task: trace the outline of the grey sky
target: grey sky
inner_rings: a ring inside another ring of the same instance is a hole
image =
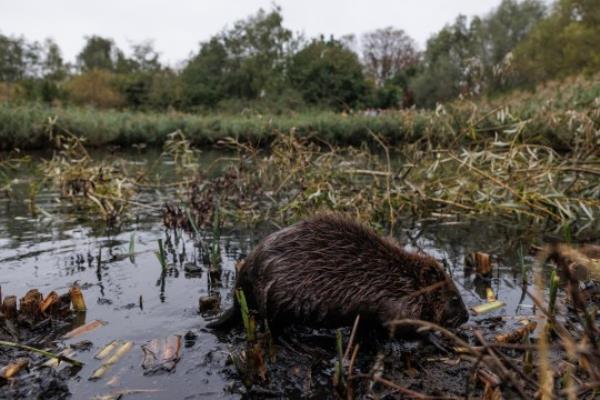
[[[162,61],[173,65],[182,61],[198,49],[198,44],[228,25],[255,12],[261,7],[269,9],[273,2],[269,0],[101,0],[0,0],[0,34],[23,35],[30,40],[40,40],[50,36],[59,44],[67,60],[72,61],[83,46],[85,35],[97,34],[113,38],[122,50],[129,51],[129,44],[148,39],[154,39],[155,48],[160,52]],[[395,0],[278,0],[284,15],[284,24],[294,31],[304,32],[307,37],[315,36],[321,33],[339,36],[350,33],[360,34],[374,29],[391,25],[405,30],[423,48],[428,37],[461,13],[469,16],[485,14],[498,5],[501,0],[421,0],[417,1]]]

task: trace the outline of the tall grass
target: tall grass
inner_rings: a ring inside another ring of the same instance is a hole
[[[196,145],[212,144],[225,137],[236,137],[240,140],[258,143],[271,141],[278,132],[286,132],[293,129],[300,135],[315,135],[324,140],[337,143],[357,144],[369,137],[369,131],[375,131],[386,137],[392,142],[414,141],[424,135],[427,119],[427,112],[411,112],[409,117],[401,113],[390,113],[375,117],[360,115],[344,115],[325,111],[275,116],[218,114],[214,115],[197,115],[174,112],[168,113],[146,113],[127,111],[112,111],[73,107],[55,108],[37,104],[14,105],[6,104],[0,105],[0,146],[5,149],[18,147],[22,149],[46,146],[50,118],[57,117],[55,126],[85,138],[88,146],[115,144],[127,146],[136,143],[146,143],[152,145],[160,145],[166,141],[170,133],[180,130]]]
[[[270,142],[280,132],[294,131],[298,136],[310,136],[335,144],[356,144],[373,140],[370,132],[375,132],[391,144],[408,144],[420,142],[442,146],[463,145],[498,136],[505,141],[517,141],[550,146],[555,149],[568,150],[577,146],[583,136],[592,134],[600,129],[600,80],[592,79],[565,83],[539,89],[537,93],[518,92],[488,101],[456,101],[432,110],[413,110],[387,111],[375,116],[360,112],[348,115],[325,111],[318,111],[277,115],[241,114],[216,114],[200,115],[175,112],[161,113],[147,113],[128,111],[100,110],[82,107],[53,107],[37,104],[0,104],[0,147],[4,149],[20,148],[24,149],[47,146],[48,129],[62,129],[84,137],[88,146],[117,145],[126,146],[137,143],[160,145],[166,141],[170,133],[180,130],[196,145],[212,144],[225,137],[234,137],[239,140],[257,144]]]

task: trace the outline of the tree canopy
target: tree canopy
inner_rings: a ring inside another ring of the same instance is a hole
[[[328,40],[322,38],[314,40],[294,55],[289,68],[290,81],[294,88],[301,93],[306,103],[340,109],[348,109],[358,106],[365,97],[367,89],[362,67],[357,55],[346,47],[339,41],[332,38]]]
[[[127,52],[120,49],[112,38],[90,35],[72,65],[65,61],[58,45],[50,39],[40,42],[31,42],[22,37],[0,35],[0,99],[4,101],[23,100],[72,102],[100,107],[125,107],[142,110],[174,108],[191,112],[216,109],[236,111],[248,107],[262,107],[267,110],[304,108],[355,109],[363,107],[395,108],[412,106],[429,107],[459,97],[482,96],[580,73],[593,73],[600,70],[600,9],[596,0],[558,0],[549,8],[540,0],[502,0],[498,6],[487,14],[470,18],[460,15],[429,38],[424,49],[419,51],[414,40],[402,29],[390,26],[368,32],[359,37],[351,34],[326,39],[322,36],[308,40],[286,27],[280,8],[262,9],[200,43],[196,52],[177,69],[164,65],[151,40],[132,44]]]
[[[540,21],[524,39],[516,47],[514,51],[516,72],[521,83],[530,84],[552,79],[564,77],[579,72],[589,73],[600,71],[600,6],[597,0],[559,0],[554,6],[548,17]]]

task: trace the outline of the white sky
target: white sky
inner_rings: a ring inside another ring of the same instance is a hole
[[[94,34],[113,38],[121,49],[129,52],[129,44],[152,38],[163,62],[175,65],[181,62],[198,49],[198,44],[237,20],[254,13],[260,8],[269,9],[273,2],[268,0],[55,0],[0,0],[0,33],[7,35],[23,35],[29,40],[41,40],[51,36],[59,45],[67,61],[72,61],[84,45],[84,36]],[[295,32],[303,32],[308,38],[320,34],[339,36],[350,33],[359,34],[382,27],[391,26],[403,29],[414,38],[422,50],[428,37],[453,20],[460,13],[470,16],[485,14],[498,5],[500,0],[328,0],[278,0],[284,16],[284,25]]]

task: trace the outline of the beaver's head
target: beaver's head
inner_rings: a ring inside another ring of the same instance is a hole
[[[457,327],[468,320],[469,314],[460,294],[454,283],[448,275],[439,264],[431,258],[431,262],[427,263],[420,268],[418,279],[420,288],[417,292],[422,296],[423,304],[421,308],[421,319],[433,322],[442,326],[451,327]]]

